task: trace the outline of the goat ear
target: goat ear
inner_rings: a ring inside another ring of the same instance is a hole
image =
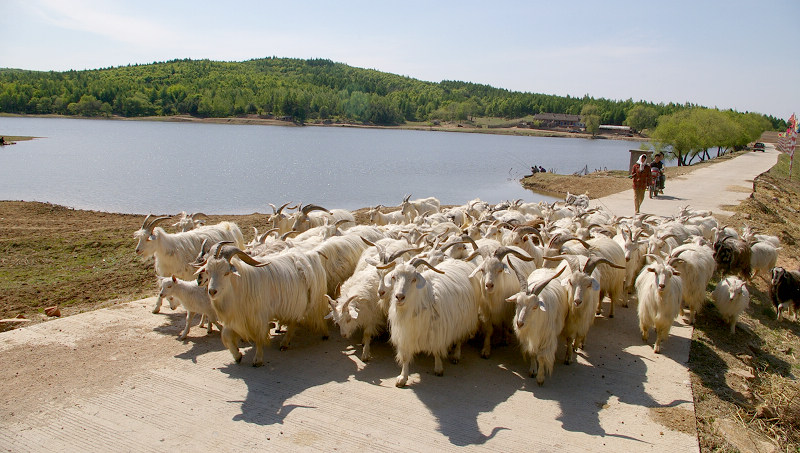
[[[650,267],[649,267],[646,269],[650,272],[656,273],[656,270],[654,268]]]
[[[152,234],[152,232],[148,238],[148,240],[155,240],[156,238],[155,234]]]
[[[505,299],[506,302],[512,303],[516,303],[518,299],[519,295],[519,293],[517,293]]]
[[[599,282],[595,279],[593,279],[591,285],[592,290],[597,291],[601,290],[600,289],[600,285]]]
[[[359,314],[359,313],[356,306],[355,306],[351,303],[348,308],[349,313],[352,319],[356,320],[358,318]]]
[[[673,275],[675,276],[679,276],[682,274],[677,270],[673,270]]]
[[[173,282],[177,282],[177,280],[175,276],[176,275],[172,275],[172,277],[171,277]]]
[[[416,288],[418,289],[422,289],[427,283],[426,279],[420,274],[419,273],[417,280]]]
[[[232,264],[230,267],[230,273],[238,277],[240,277],[241,276],[237,269]]]
[[[538,309],[542,311],[542,312],[546,312],[547,310],[545,305],[543,301],[541,300],[539,300],[538,303]]]

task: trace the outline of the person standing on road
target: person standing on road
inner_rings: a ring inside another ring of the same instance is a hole
[[[660,152],[656,154],[655,153],[653,162],[650,163],[651,168],[658,168],[659,172],[658,182],[657,187],[663,192],[664,188],[665,178],[664,171],[663,154]]]
[[[639,213],[641,204],[643,200],[650,181],[651,173],[650,175],[651,170],[650,166],[646,164],[646,155],[642,154],[637,162],[632,167],[630,176],[633,180],[635,214]]]

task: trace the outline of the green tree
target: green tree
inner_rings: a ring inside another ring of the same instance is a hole
[[[599,133],[600,119],[600,111],[598,106],[594,104],[587,104],[582,107],[580,115],[581,116],[581,120],[584,124],[587,132],[591,133],[594,138]]]
[[[627,126],[631,127],[634,131],[639,132],[654,128],[657,124],[657,120],[659,115],[657,110],[652,107],[644,105],[636,105],[627,111],[626,118],[624,122]]]

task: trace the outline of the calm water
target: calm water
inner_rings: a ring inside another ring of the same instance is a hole
[[[533,201],[554,199],[522,189],[517,180],[534,164],[563,173],[572,173],[583,168],[627,169],[629,150],[639,148],[639,142],[504,136],[499,135],[325,127],[292,127],[41,118],[0,118],[0,134],[44,137],[0,148],[0,200],[47,201],[76,208],[129,213],[176,213],[182,210],[221,214],[272,212],[267,203],[279,205],[288,201],[319,204],[326,207],[352,209],[380,204],[397,205],[409,192],[413,198],[435,196],[445,204],[461,204],[478,197],[491,203],[518,198]]]

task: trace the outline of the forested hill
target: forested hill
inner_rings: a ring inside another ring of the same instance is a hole
[[[46,72],[0,68],[0,112],[11,113],[79,115],[88,116],[119,115],[129,117],[185,114],[202,117],[228,117],[249,114],[288,116],[297,121],[328,119],[373,124],[398,124],[406,121],[463,120],[478,116],[518,118],[539,113],[559,113],[580,114],[584,105],[590,103],[599,107],[600,121],[604,124],[623,124],[630,109],[637,105],[652,107],[661,115],[673,113],[692,105],[623,101],[515,92],[484,85],[456,81],[428,82],[374,70],[357,68],[323,59],[308,60],[275,57],[239,62],[223,62],[204,60],[173,60],[167,62],[92,70],[57,72]]]

